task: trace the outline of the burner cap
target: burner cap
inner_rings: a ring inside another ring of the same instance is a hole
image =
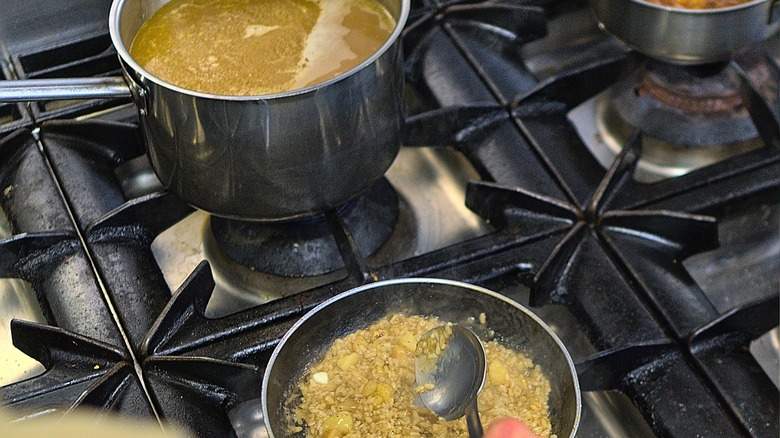
[[[341,269],[344,265],[335,240],[324,214],[288,222],[268,223],[240,221],[211,216],[211,231],[217,245],[227,256],[243,266],[253,270],[285,277],[298,277],[322,275]],[[397,195],[388,181],[383,178],[360,197],[342,206],[338,210],[363,256],[369,256],[378,250],[393,234],[399,214],[399,205]]]
[[[758,133],[744,105],[737,85],[727,74],[727,67],[720,66],[694,67],[685,67],[655,62],[629,76],[614,88],[611,100],[615,112],[632,126],[640,128],[644,133],[662,141],[689,148],[706,148],[743,142],[757,137]]]

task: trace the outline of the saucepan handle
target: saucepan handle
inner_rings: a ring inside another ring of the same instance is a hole
[[[94,77],[92,78],[41,79],[0,81],[0,102],[40,101],[57,100],[100,99],[130,97],[132,93],[125,79],[121,77]]]

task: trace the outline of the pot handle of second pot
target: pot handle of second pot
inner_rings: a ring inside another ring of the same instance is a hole
[[[0,81],[0,102],[14,102],[60,100],[101,99],[113,98],[132,97],[132,93],[125,79],[121,77],[96,77],[92,78],[10,80]]]

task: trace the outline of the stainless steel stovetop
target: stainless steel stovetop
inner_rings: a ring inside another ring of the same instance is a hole
[[[482,284],[527,305],[555,328],[578,364],[584,401],[580,436],[592,437],[712,436],[713,429],[732,436],[777,436],[779,353],[777,310],[780,244],[778,194],[780,153],[776,125],[761,145],[721,161],[655,172],[635,145],[616,150],[598,133],[598,100],[608,85],[643,63],[625,47],[600,32],[585,2],[492,2],[498,12],[448,10],[449,3],[469,5],[481,2],[415,2],[406,39],[410,127],[443,122],[436,111],[457,108],[470,116],[445,118],[453,136],[435,139],[415,131],[385,177],[398,196],[399,219],[390,240],[373,254],[342,254],[345,266],[323,275],[289,277],[235,265],[215,246],[209,216],[167,198],[137,145],[116,145],[111,136],[132,137],[135,110],[127,102],[103,101],[0,105],[0,173],[4,186],[0,295],[0,395],[20,415],[56,415],[81,404],[178,422],[207,435],[230,430],[240,436],[263,436],[258,386],[238,389],[210,377],[218,371],[241,376],[243,387],[261,372],[274,344],[296,318],[325,298],[369,280],[412,276],[439,276]],[[110,1],[0,1],[0,45],[3,75],[9,78],[118,73],[105,29]],[[71,291],[109,306],[93,311],[109,319],[105,331],[82,329],[82,323],[59,314],[51,291]],[[82,370],[79,352],[30,354],[37,351],[61,351],[41,336],[92,345],[89,355],[107,357],[105,370],[62,373],[63,367]],[[34,202],[18,201],[19,192],[35,200],[49,183],[63,202],[36,216]],[[779,45],[777,35],[749,56],[765,56],[777,90]],[[132,285],[150,282],[156,290],[147,303],[134,303]],[[204,387],[224,388],[225,402],[215,407]],[[768,100],[769,120],[780,121],[778,99]],[[68,174],[76,168],[111,176],[92,179]],[[40,323],[44,328],[12,327],[13,318]],[[291,252],[303,251],[304,242],[289,242]],[[88,276],[86,285],[60,274]],[[213,287],[200,262],[208,260]],[[49,256],[58,244],[72,249]],[[85,253],[84,269],[74,267]],[[29,260],[46,258],[40,266]]]

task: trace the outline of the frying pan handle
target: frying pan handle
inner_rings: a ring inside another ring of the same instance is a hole
[[[43,79],[0,81],[0,102],[41,101],[56,100],[101,99],[131,97],[131,91],[123,77],[98,77],[96,78]]]
[[[483,427],[478,413],[477,404],[477,398],[475,397],[471,401],[469,405],[466,409],[465,415],[469,437],[470,438],[481,438],[483,435]]]

